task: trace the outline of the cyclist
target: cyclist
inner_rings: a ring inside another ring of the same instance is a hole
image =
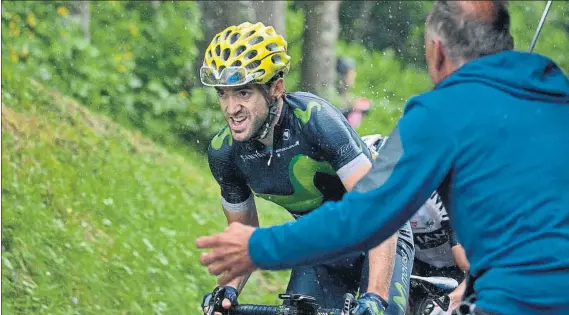
[[[451,226],[450,220],[442,201],[437,192],[433,192],[425,204],[411,217],[410,222],[413,233],[415,248],[415,257],[413,269],[413,274],[424,277],[451,277],[460,283],[459,287],[447,295],[432,299],[424,304],[423,315],[449,315],[460,304],[465,288],[465,273],[470,269],[462,246],[458,243],[456,235]]]
[[[423,307],[422,314],[427,315],[443,315],[450,314],[460,303],[465,287],[465,273],[469,268],[468,262],[465,256],[464,250],[457,240],[456,235],[451,226],[447,212],[439,195],[435,191],[411,218],[410,223],[413,234],[415,254],[412,274],[424,277],[439,276],[452,278],[460,283],[459,287],[449,294],[428,301],[412,307]],[[388,138],[379,134],[361,137],[371,150],[378,150]],[[415,298],[422,299],[411,292],[410,299]]]
[[[210,266],[210,272],[223,275],[217,282],[223,284],[247,270],[287,268],[320,260],[356,250],[365,250],[382,242],[408,220],[436,189],[445,202],[454,228],[468,258],[470,266],[461,312],[479,315],[569,314],[569,220],[567,214],[569,207],[569,168],[566,163],[569,152],[569,78],[551,59],[539,54],[515,51],[507,4],[501,1],[436,1],[426,23],[425,41],[428,69],[435,88],[408,100],[403,115],[383,146],[371,170],[338,202],[328,202],[295,222],[266,228],[255,228],[235,223],[222,233],[197,239],[197,247],[213,249],[200,257],[200,263]],[[320,242],[289,243],[307,233]]]
[[[337,82],[337,92],[342,103],[341,106],[341,110],[347,120],[353,128],[359,127],[362,121],[363,117],[367,114],[371,107],[371,102],[365,98],[362,97],[358,98],[354,98],[349,91],[355,84],[355,80],[357,75],[356,70],[356,63],[354,59],[349,57],[339,57],[336,62]]]
[[[272,29],[262,24],[245,23],[235,26],[230,26],[215,36],[206,50],[204,63],[199,73],[203,84],[217,89],[222,110],[228,123],[212,140],[208,152],[208,162],[214,177],[220,185],[222,206],[228,222],[240,222],[248,225],[259,226],[254,195],[280,205],[297,218],[320,206],[324,201],[339,200],[371,167],[371,153],[339,111],[326,101],[312,94],[303,92],[285,93],[283,77],[289,69],[290,57],[287,53],[287,42]],[[358,302],[360,314],[401,314],[405,311],[413,258],[413,248],[410,227],[408,222],[388,240],[368,252],[361,251],[313,265],[293,268],[286,292],[312,295],[324,308],[342,308],[345,292],[360,293]],[[224,308],[237,303],[237,298],[251,273],[228,284]],[[288,241],[301,243],[314,240],[308,236]],[[211,294],[207,294],[202,303],[205,312]]]

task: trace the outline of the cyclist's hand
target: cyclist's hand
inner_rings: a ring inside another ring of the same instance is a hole
[[[449,315],[453,312],[450,308],[451,300],[449,296],[445,295],[431,300],[426,303],[424,308],[422,312],[423,315]]]
[[[222,302],[222,306],[224,309],[228,309],[234,306],[238,305],[237,299],[238,291],[234,288],[230,286],[225,286],[224,288],[225,295],[224,293],[224,298]],[[202,306],[204,314],[207,314],[210,305],[210,301],[212,297],[211,292],[203,296]],[[214,315],[222,315],[218,312],[215,312]]]
[[[358,300],[357,299],[356,305],[351,314],[354,315],[383,315],[388,305],[387,302],[378,295],[374,293],[369,292],[362,294]]]

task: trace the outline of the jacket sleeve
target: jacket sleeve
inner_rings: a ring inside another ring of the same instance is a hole
[[[353,191],[346,194],[340,202],[327,202],[317,209],[295,221],[272,227],[256,229],[249,242],[249,253],[253,261],[259,268],[277,270],[312,264],[355,251],[366,251],[376,246],[393,234],[409,219],[439,186],[450,170],[454,159],[455,146],[449,126],[444,121],[443,113],[425,106],[416,100],[411,99],[404,114],[380,151],[370,172],[357,183]]]

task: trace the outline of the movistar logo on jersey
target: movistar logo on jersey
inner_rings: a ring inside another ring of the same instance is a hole
[[[317,172],[327,173],[332,175],[336,173],[332,166],[326,162],[319,162],[305,155],[297,154],[291,161],[289,165],[289,177],[294,190],[292,195],[278,195],[254,193],[259,197],[273,202],[281,206],[290,211],[308,211],[317,208],[323,201],[323,195],[314,184],[314,178]]]
[[[407,300],[404,287],[400,282],[395,282],[395,287],[398,293],[398,295],[394,296],[393,299],[396,304],[401,310],[403,312],[405,312],[406,307],[407,303]]]
[[[305,110],[303,110],[299,108],[294,109],[294,115],[304,124],[308,123],[308,122],[311,118],[313,108],[316,108],[316,112],[321,110],[321,105],[314,101],[312,101],[307,104],[307,106]]]
[[[211,145],[213,149],[218,150],[222,147],[223,143],[226,138],[228,139],[227,142],[229,146],[231,146],[233,142],[233,138],[232,137],[231,132],[228,126],[226,126],[223,130],[218,133],[211,141]]]

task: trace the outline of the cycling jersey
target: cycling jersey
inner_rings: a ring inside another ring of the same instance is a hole
[[[209,164],[213,175],[221,187],[222,204],[227,211],[243,211],[253,201],[253,194],[259,197],[273,202],[285,208],[296,217],[316,208],[324,202],[330,200],[339,200],[346,191],[341,180],[370,160],[371,156],[367,147],[337,109],[324,100],[312,94],[303,92],[284,94],[282,111],[274,131],[274,142],[272,147],[267,147],[255,140],[241,142],[233,141],[229,127],[225,127],[214,137],[208,150]]]
[[[252,204],[254,195],[273,202],[285,208],[296,218],[310,212],[326,201],[339,200],[346,192],[342,180],[372,158],[371,152],[366,144],[349,125],[340,111],[324,100],[310,93],[296,92],[284,94],[282,111],[274,131],[274,142],[272,147],[266,147],[256,140],[240,142],[233,141],[229,127],[223,128],[213,139],[208,151],[210,169],[221,188],[222,204],[227,211],[246,211]],[[347,292],[355,294],[367,291],[369,272],[369,257],[367,251],[357,251],[348,255],[292,269],[286,293],[308,294],[316,298],[317,303],[326,308],[342,308],[344,299],[343,295]],[[391,277],[386,315],[403,315],[406,309],[413,261],[413,243],[409,224],[405,223],[399,230],[393,271]]]
[[[420,270],[435,271],[439,268],[448,267],[455,267],[460,270],[456,264],[451,248],[458,244],[456,240],[456,236],[451,226],[448,214],[438,193],[435,191],[411,218],[410,223],[412,230],[415,247],[415,259],[422,262]],[[363,136],[362,139],[370,149],[373,156],[378,156],[377,152],[388,138],[379,134]],[[429,276],[421,273],[420,276]]]
[[[412,217],[410,220],[415,246],[415,258],[427,264],[437,268],[456,266],[456,263],[451,248],[457,244],[455,236],[450,224],[450,219],[439,195],[435,191]]]

